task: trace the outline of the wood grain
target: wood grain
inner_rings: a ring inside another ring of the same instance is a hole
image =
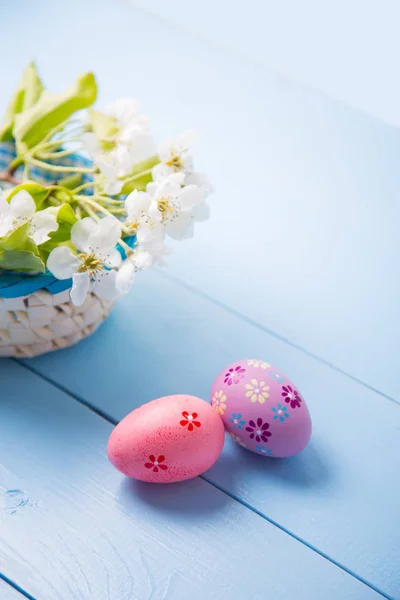
[[[397,3],[387,0],[376,3],[366,3],[361,0],[338,0],[333,3],[321,3],[316,0],[303,0],[300,4],[294,0],[284,0],[278,3],[271,0],[248,0],[245,6],[238,2],[204,0],[200,3],[189,3],[184,0],[119,0],[124,3],[148,11],[179,29],[183,29],[217,46],[224,46],[236,57],[246,59],[295,80],[297,84],[310,86],[314,90],[320,90],[362,111],[377,117],[396,126],[400,125],[399,101],[400,89],[394,75],[398,50],[396,26],[399,16]]]
[[[112,426],[16,363],[2,361],[0,365],[1,391],[0,414],[0,453],[3,465],[1,476],[3,488],[9,491],[8,507],[0,511],[0,563],[5,574],[40,600],[169,600],[186,597],[202,600],[209,598],[217,600],[248,597],[261,598],[266,594],[277,600],[325,598],[327,586],[333,597],[349,597],[359,600],[377,599],[379,595],[201,479],[162,487],[135,483],[122,477],[110,464],[105,455],[105,445]]]
[[[242,451],[233,444],[227,443],[222,457],[206,477],[248,504],[389,595],[400,595],[400,529],[392,519],[400,502],[400,489],[395,480],[400,452],[400,410],[397,404],[380,396],[211,303],[154,273],[145,273],[141,278],[132,294],[119,303],[109,320],[97,334],[72,349],[24,362],[29,366],[115,419],[120,419],[134,408],[154,398],[173,393],[190,393],[208,400],[213,379],[225,365],[240,358],[261,357],[282,369],[298,386],[308,404],[313,420],[313,435],[311,444],[300,456],[287,460],[270,460]]]
[[[16,590],[10,585],[0,578],[0,596],[1,600],[24,600],[24,596]]]

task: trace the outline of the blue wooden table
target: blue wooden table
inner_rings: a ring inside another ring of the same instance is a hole
[[[400,132],[375,120],[269,72],[262,52],[257,62],[190,33],[127,2],[96,0],[37,1],[8,3],[7,25],[2,27],[2,47],[10,50],[2,59],[2,109],[28,58],[35,57],[50,88],[62,89],[81,71],[94,69],[101,84],[100,104],[120,95],[137,95],[153,118],[156,136],[166,138],[192,126],[202,132],[196,166],[209,174],[215,186],[211,220],[198,228],[194,240],[176,245],[168,269],[143,274],[98,333],[78,346],[33,360],[0,362],[0,600],[77,600],[263,600],[400,599],[400,439],[399,310]],[[172,393],[188,393],[208,399],[213,378],[229,361],[255,355],[277,365],[297,383],[310,408],[314,426],[312,441],[302,454],[289,460],[267,459],[248,453],[227,439],[221,458],[212,469],[196,480],[168,486],[150,486],[125,479],[107,461],[105,447],[114,423],[143,402]]]

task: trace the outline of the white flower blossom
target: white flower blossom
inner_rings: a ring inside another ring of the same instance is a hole
[[[36,212],[36,206],[34,201],[30,194],[25,190],[21,190],[13,196],[9,204],[0,193],[0,238],[28,222],[29,228],[28,234],[38,246],[49,240],[49,233],[58,229],[57,219],[55,215],[46,210]]]
[[[133,280],[127,272],[116,272],[113,268],[121,266],[121,256],[115,247],[121,235],[121,226],[118,220],[113,217],[106,217],[97,223],[92,218],[88,217],[76,223],[71,230],[71,240],[79,252],[76,256],[70,249],[64,246],[57,247],[50,253],[47,263],[48,268],[57,279],[68,279],[72,277],[73,283],[71,294],[71,300],[77,306],[82,305],[93,281],[93,289],[99,296],[112,301],[121,293],[125,293],[129,290]]]
[[[211,194],[214,189],[211,183],[205,174],[201,173],[192,173],[185,176],[185,185],[195,185],[201,190],[203,195],[200,203],[194,208],[192,212],[192,216],[195,221],[202,222],[208,220],[210,212],[208,204],[206,201],[207,196]]]
[[[174,173],[164,179],[148,184],[147,188],[147,193],[151,199],[150,205],[148,210],[150,217],[159,222],[164,226],[167,235],[177,240],[190,238],[193,234],[193,211],[201,204],[203,197],[203,193],[197,186],[193,185],[182,187],[185,177],[183,173]]]
[[[122,127],[128,126],[134,123],[143,130],[148,131],[149,121],[148,117],[140,112],[140,103],[134,98],[129,97],[125,98],[123,97],[107,104],[104,108],[104,113],[113,117],[117,120],[118,125]]]
[[[189,150],[196,140],[197,134],[190,130],[182,134],[178,137],[167,141],[160,145],[158,151],[158,155],[160,159],[160,163],[153,168],[153,178],[155,181],[167,177],[171,174],[181,172],[189,176],[193,171],[193,160]]]
[[[149,214],[149,210],[151,202],[150,196],[145,192],[135,190],[126,198],[125,205],[127,216],[128,224],[136,234],[138,242],[143,245],[152,244],[156,241],[161,241],[165,233],[161,223],[152,218]]]
[[[165,256],[169,255],[172,251],[172,249],[161,241],[156,239],[149,243],[142,244],[142,248],[138,249],[133,258],[134,263],[138,269],[143,270],[151,268],[154,265],[165,266]]]

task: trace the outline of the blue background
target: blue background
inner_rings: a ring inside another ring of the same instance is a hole
[[[167,269],[141,274],[132,290],[97,334],[73,348],[29,361],[0,362],[0,571],[8,582],[4,595],[14,599],[13,586],[33,598],[146,600],[271,598],[279,600],[400,598],[399,459],[400,455],[399,292],[399,244],[400,136],[397,129],[268,70],[268,53],[258,24],[253,31],[259,50],[256,57],[239,53],[248,35],[246,27],[236,46],[203,24],[208,4],[190,27],[173,1],[167,15],[152,2],[155,16],[137,8],[133,2],[67,0],[60,3],[10,3],[2,36],[8,55],[2,59],[2,109],[29,58],[35,59],[49,88],[64,90],[81,70],[95,70],[100,86],[100,105],[118,96],[136,95],[152,118],[154,131],[159,140],[193,127],[203,134],[195,154],[197,170],[207,172],[217,190],[210,200],[213,218],[198,227],[193,240],[175,245]],[[281,368],[299,387],[309,406],[315,428],[311,443],[301,455],[289,460],[273,460],[249,454],[227,439],[220,461],[202,477],[183,484],[155,488],[126,480],[106,461],[105,446],[113,424],[141,403],[169,393],[189,393],[208,399],[213,378],[233,359],[258,356]],[[221,20],[220,31],[235,31],[238,13],[216,7],[214,17]]]

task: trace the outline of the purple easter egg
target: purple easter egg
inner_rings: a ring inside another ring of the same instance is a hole
[[[227,366],[216,378],[213,384],[211,394],[211,404],[220,415],[224,423],[227,432],[233,440],[243,447],[253,452],[273,457],[289,457],[301,452],[306,446],[311,436],[312,425],[310,416],[306,403],[295,385],[282,372],[265,361],[254,359],[247,359],[237,361]]]

